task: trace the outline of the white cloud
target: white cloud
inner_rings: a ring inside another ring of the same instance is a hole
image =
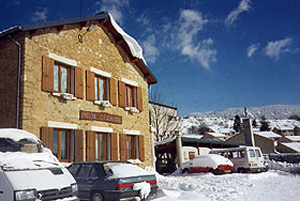
[[[192,59],[196,59],[204,68],[209,68],[211,63],[216,62],[216,54],[217,54],[216,50],[210,48],[213,44],[213,40],[211,38],[198,42],[197,36],[199,32],[203,29],[203,26],[209,21],[202,17],[202,15],[200,12],[192,10],[183,10],[180,12],[180,16],[178,24],[179,28],[175,28],[177,31],[175,35],[173,35],[173,39],[178,50],[180,50],[182,54],[187,56]]]
[[[250,58],[251,58],[258,49],[259,48],[259,44],[254,44],[250,45],[247,49],[247,57]]]
[[[271,58],[276,59],[278,59],[279,58],[281,53],[290,51],[289,49],[290,43],[291,45],[292,39],[290,38],[286,38],[286,39],[275,41],[268,42],[267,46],[265,48],[265,54]]]
[[[98,12],[102,11],[106,11],[112,14],[114,19],[119,23],[122,25],[123,23],[123,11],[127,8],[129,7],[129,0],[102,0],[102,2],[99,2],[99,1],[95,3],[95,6],[99,6],[100,4],[100,9],[96,11]]]
[[[226,24],[228,25],[232,25],[237,19],[240,14],[244,12],[248,12],[250,10],[251,6],[250,7],[251,1],[252,0],[242,0],[239,4],[239,6],[235,9],[230,12],[227,17],[225,21]]]
[[[46,8],[42,9],[44,10],[38,10],[34,12],[34,14],[31,19],[33,22],[41,21],[45,21],[47,18],[48,9]]]
[[[144,53],[146,60],[147,61],[151,63],[154,63],[157,59],[159,55],[159,51],[158,48],[155,47],[156,43],[156,39],[154,35],[153,34],[149,36],[148,36],[147,40],[142,43],[142,48],[143,46]]]
[[[150,20],[148,16],[149,16],[148,13],[149,12],[144,11],[146,12],[144,12],[135,20],[144,26],[150,26]]]

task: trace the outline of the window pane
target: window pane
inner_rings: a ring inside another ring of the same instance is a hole
[[[127,154],[127,158],[130,159],[130,146],[129,142],[130,138],[128,135],[126,138]]]
[[[101,159],[106,159],[106,152],[105,139],[105,135],[103,134],[100,135],[100,139],[101,153]]]
[[[63,160],[67,159],[67,132],[65,131],[61,131],[60,136],[61,134],[61,160]]]
[[[54,65],[54,91],[59,91],[59,67],[56,65]]]
[[[61,70],[61,92],[63,93],[67,93],[68,91],[68,69],[66,67],[62,67]]]
[[[94,79],[94,84],[95,88],[94,86],[95,90],[95,100],[99,100],[98,97],[98,81],[97,83],[98,78],[96,76]]]
[[[98,134],[96,134],[95,137],[95,150],[96,154],[95,152],[96,156],[96,160],[99,160],[99,156],[98,149],[99,151],[98,146]]]
[[[52,146],[53,150],[53,154],[57,157],[58,157],[58,131],[56,130],[54,130],[53,135],[53,148]]]
[[[104,100],[104,89],[105,91],[104,84],[104,80],[101,78],[99,78],[99,82],[100,94],[100,98],[99,96],[100,100]]]

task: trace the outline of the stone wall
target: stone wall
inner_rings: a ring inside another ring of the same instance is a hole
[[[107,127],[111,127],[115,133],[122,133],[123,129],[134,130],[139,130],[144,137],[145,141],[145,156],[146,160],[142,166],[148,166],[152,164],[152,159],[150,138],[149,125],[148,90],[148,84],[140,70],[129,59],[127,55],[120,46],[116,45],[116,41],[106,29],[98,23],[92,31],[85,34],[83,38],[83,43],[78,43],[78,33],[84,34],[86,27],[81,30],[75,25],[67,25],[63,30],[59,31],[55,28],[49,28],[41,30],[41,32],[32,36],[26,32],[25,45],[24,86],[23,118],[22,123],[24,129],[39,136],[40,128],[48,125],[48,121],[52,121],[77,124],[79,129],[86,131],[90,130],[92,126]],[[143,111],[139,113],[130,113],[119,107],[102,108],[91,101],[86,101],[86,85],[85,72],[93,67],[109,73],[117,80],[124,78],[137,82],[138,86],[142,88],[143,102]],[[48,56],[50,52],[60,56],[77,61],[79,67],[83,69],[84,83],[84,98],[71,101],[61,101],[56,97],[52,96],[51,93],[42,92],[41,88],[42,80],[42,56]],[[87,121],[79,120],[79,111],[82,110],[96,112],[105,112],[110,114],[122,116],[123,122],[121,125],[96,121]]]

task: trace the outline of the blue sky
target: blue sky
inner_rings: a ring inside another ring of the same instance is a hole
[[[90,15],[103,10],[111,12],[116,20],[124,30],[136,39],[144,49],[144,55],[150,68],[158,79],[159,83],[152,86],[151,90],[158,90],[166,99],[166,103],[178,107],[181,115],[185,115],[193,112],[202,112],[234,107],[249,107],[279,104],[287,104],[300,105],[300,0],[187,0],[183,1],[175,0],[82,0],[82,13],[81,11],[80,0],[9,0],[0,0],[0,30],[5,29],[15,25],[67,18],[77,17],[81,15]]]

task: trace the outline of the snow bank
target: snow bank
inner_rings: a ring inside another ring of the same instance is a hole
[[[153,174],[144,169],[141,168],[135,165],[123,163],[107,163],[107,166],[112,170],[113,174],[110,178],[114,178],[131,177],[138,176],[153,175]]]
[[[116,22],[113,18],[111,14],[109,13],[110,20],[112,25],[117,31],[120,35],[121,34],[127,44],[128,45],[133,56],[143,60],[145,64],[147,64],[143,56],[143,50],[140,46],[135,39],[130,36],[125,32],[123,30]]]

